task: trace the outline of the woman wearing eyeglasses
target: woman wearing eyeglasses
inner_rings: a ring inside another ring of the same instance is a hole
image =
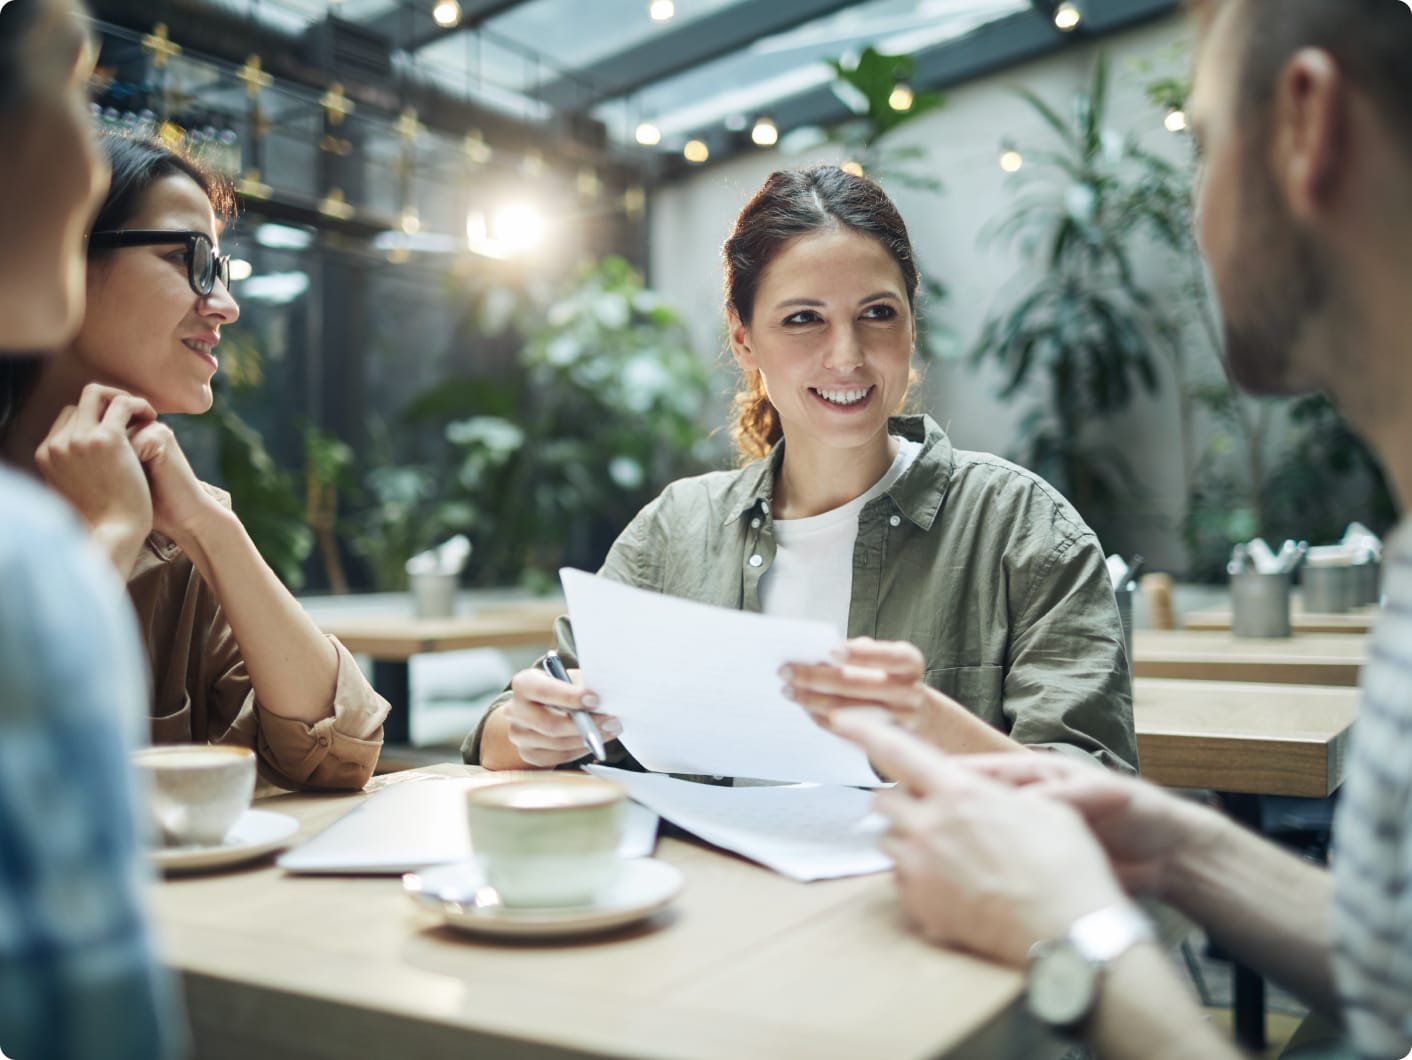
[[[231,206],[228,188],[159,143],[108,136],[103,141],[113,180],[88,234],[87,311],[77,337],[57,354],[0,375],[0,456],[13,465],[36,472],[75,507],[128,584],[153,670],[152,736],[156,743],[209,742],[253,747],[266,780],[287,787],[358,789],[367,781],[378,756],[387,704],[373,691],[344,647],[322,634],[260,556],[224,494],[198,481],[161,414],[205,412],[211,405],[221,331],[240,314],[227,286],[229,259],[218,250],[218,216]]]

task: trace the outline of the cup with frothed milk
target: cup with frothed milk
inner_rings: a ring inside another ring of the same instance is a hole
[[[251,803],[256,779],[256,757],[251,749],[240,747],[190,744],[146,748],[133,753],[133,763],[144,776],[152,816],[158,836],[166,846],[219,845]]]
[[[476,788],[467,793],[467,813],[473,852],[483,869],[487,881],[507,907],[560,907],[586,905],[616,878],[620,864],[617,852],[622,834],[626,792],[622,785],[607,779],[579,774],[547,773],[542,776]]]

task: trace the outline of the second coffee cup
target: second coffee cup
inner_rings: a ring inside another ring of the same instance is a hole
[[[147,778],[152,815],[163,844],[170,846],[217,846],[251,804],[256,778],[255,755],[249,748],[191,744],[145,748],[134,753],[133,762]]]
[[[589,904],[617,876],[626,790],[613,781],[591,776],[550,773],[540,777],[477,788],[467,793],[467,813],[473,852],[483,868],[487,881],[508,907],[563,907]]]

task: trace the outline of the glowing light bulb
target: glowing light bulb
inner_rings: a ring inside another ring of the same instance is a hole
[[[442,28],[452,28],[458,25],[462,17],[461,8],[457,0],[437,0],[432,11],[433,20]]]
[[[1183,110],[1179,109],[1170,112],[1166,117],[1164,123],[1166,129],[1171,132],[1176,133],[1183,131],[1188,127],[1187,118]]]
[[[687,142],[683,149],[683,154],[688,163],[699,164],[706,162],[709,158],[709,147],[703,140],[693,139]]]
[[[1082,14],[1076,5],[1068,0],[1064,0],[1054,11],[1053,20],[1056,27],[1062,31],[1069,32],[1075,29],[1081,21]]]
[[[635,134],[636,141],[642,146],[654,146],[660,143],[661,135],[659,128],[653,123],[645,121],[637,126]]]
[[[888,100],[889,107],[895,111],[904,112],[912,107],[914,100],[913,90],[905,83],[900,83],[893,88]]]
[[[1008,173],[1015,173],[1019,171],[1023,164],[1023,157],[1018,151],[1012,150],[1007,150],[1000,157],[999,164],[1002,170]]]
[[[755,144],[763,147],[776,145],[778,138],[778,130],[774,122],[771,118],[763,116],[758,118],[752,130],[751,137]]]
[[[653,21],[660,22],[668,21],[674,17],[675,7],[673,0],[652,0],[649,6],[649,16]]]

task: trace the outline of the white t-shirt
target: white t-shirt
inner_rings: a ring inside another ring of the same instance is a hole
[[[811,517],[773,521],[777,549],[773,563],[760,580],[761,606],[764,614],[785,617],[819,619],[833,623],[844,637],[847,633],[851,592],[853,555],[861,512],[870,501],[886,492],[912,464],[923,449],[920,442],[899,438],[899,449],[892,464],[879,481],[859,497],[835,509]]]

